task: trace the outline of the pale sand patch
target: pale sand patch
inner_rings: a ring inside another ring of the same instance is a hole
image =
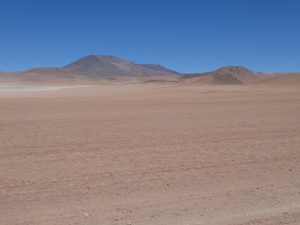
[[[57,86],[33,85],[32,86],[24,84],[12,83],[0,83],[0,91],[3,92],[34,92],[45,91],[58,90],[70,88],[74,88],[89,87],[93,85],[73,85],[61,86]]]

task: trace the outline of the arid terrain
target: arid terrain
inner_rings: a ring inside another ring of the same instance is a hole
[[[48,90],[43,89],[11,91],[0,91],[0,225],[202,225],[300,225],[300,92],[299,79],[291,77],[282,84],[267,79],[248,85],[199,85],[186,83],[178,84],[101,84],[85,85],[67,88],[51,86]]]

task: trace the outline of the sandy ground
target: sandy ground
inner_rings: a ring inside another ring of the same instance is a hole
[[[95,87],[85,87],[43,92],[35,92],[0,94],[0,225],[202,225],[300,225],[300,86],[279,87],[259,86],[203,86],[199,87],[158,85],[134,85],[120,86],[100,85]]]

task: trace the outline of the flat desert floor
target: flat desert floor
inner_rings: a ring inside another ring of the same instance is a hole
[[[151,84],[149,85],[100,85],[39,92],[20,92],[0,93],[0,225],[7,225],[218,225],[280,225],[285,224],[300,225],[300,86],[178,86]]]

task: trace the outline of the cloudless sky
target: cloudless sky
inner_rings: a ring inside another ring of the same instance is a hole
[[[288,71],[300,71],[300,0],[294,0],[126,0],[10,0],[0,0],[0,71],[17,71],[35,67],[62,66],[86,55],[93,54],[113,55],[139,63],[151,63],[160,64],[180,72],[199,72],[212,70],[225,65],[243,65],[257,72]]]

